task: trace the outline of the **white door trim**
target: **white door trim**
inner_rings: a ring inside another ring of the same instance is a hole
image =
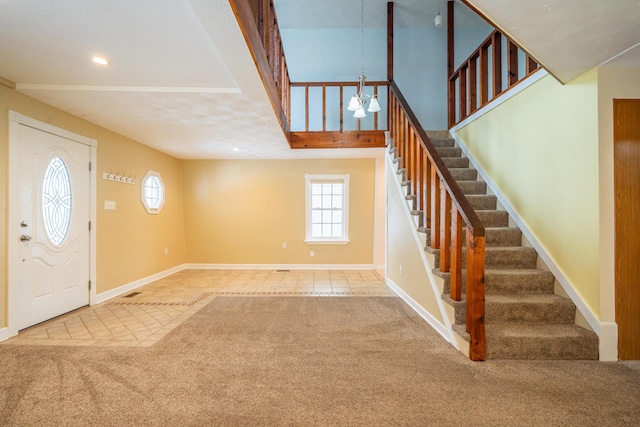
[[[96,221],[97,148],[97,141],[51,125],[10,110],[8,114],[9,124],[8,200],[8,226],[7,234],[9,243],[8,248],[7,266],[8,276],[8,332],[9,338],[18,334],[18,319],[17,314],[18,301],[17,282],[16,278],[17,272],[12,268],[11,261],[18,254],[19,246],[19,233],[17,228],[10,225],[18,223],[18,215],[17,208],[13,203],[19,190],[18,173],[18,143],[17,138],[19,126],[23,125],[86,145],[90,147],[90,160],[91,164],[90,179],[90,213],[91,229],[89,235],[90,244],[89,251],[89,258],[91,287],[89,295],[90,306],[96,303]]]

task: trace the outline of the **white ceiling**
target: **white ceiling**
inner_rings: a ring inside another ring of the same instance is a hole
[[[251,56],[227,0],[84,0],[0,0],[0,77],[16,83],[18,91],[179,158],[266,158],[368,157],[380,155],[379,150],[290,150],[280,129]],[[557,75],[571,77],[588,70],[640,42],[640,1],[552,0],[539,1],[471,0],[477,7],[490,15]],[[275,0],[281,27],[286,28],[360,28],[360,2],[356,0]],[[417,27],[431,25],[439,7],[444,15],[446,2],[434,0],[398,0],[395,4],[396,26]],[[386,25],[386,0],[365,0],[365,25],[384,29]],[[640,67],[638,47],[611,63]],[[112,62],[107,67],[91,63],[91,55],[103,55]],[[468,14],[456,15],[459,25]]]
[[[613,66],[640,67],[640,0],[530,0],[514,2],[513,0],[469,0],[469,2],[491,19],[494,23],[528,51],[532,56],[539,59],[551,73],[564,83],[568,82],[594,67],[605,64]]]

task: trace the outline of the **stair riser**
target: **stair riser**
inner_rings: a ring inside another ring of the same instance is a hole
[[[447,157],[461,157],[462,152],[460,148],[456,147],[436,147],[436,150],[442,158]]]
[[[491,211],[478,210],[476,213],[483,224],[487,227],[508,227],[508,213],[505,211],[497,211],[495,210]]]
[[[487,248],[485,255],[485,264],[486,268],[506,269],[519,269],[517,268],[533,269],[536,267],[537,257],[535,250],[513,250],[510,248],[499,248],[499,250],[491,250],[494,248]]]
[[[542,323],[573,324],[575,321],[575,306],[569,301],[566,303],[551,303],[547,304],[539,303],[500,303],[485,301],[486,318],[486,322],[491,324],[500,323]]]
[[[469,164],[469,160],[467,158],[457,157],[446,157],[442,159],[445,165],[449,168],[468,168]]]
[[[453,177],[456,181],[473,181],[477,180],[477,172],[475,169],[467,168],[449,168],[450,171]]]
[[[554,294],[554,277],[550,274],[532,274],[528,275],[524,274],[498,274],[490,272],[485,272],[485,291],[486,295],[507,294]],[[441,273],[439,269],[434,269],[434,274],[443,278],[443,294],[450,294],[450,273]],[[462,293],[466,293],[466,273],[464,269],[462,272]]]
[[[486,238],[486,247],[509,246],[521,246],[521,231],[516,228],[486,228],[485,238]]]
[[[480,195],[467,195],[467,199],[468,199],[471,205],[474,210],[496,210],[497,200],[496,196],[482,194]]]
[[[459,181],[458,184],[460,188],[465,195],[486,195],[486,183],[482,181]]]
[[[597,338],[588,339],[583,337],[533,338],[528,337],[526,338],[516,337],[495,339],[488,335],[487,338],[486,351],[487,359],[515,359],[538,360],[598,360],[599,356]]]

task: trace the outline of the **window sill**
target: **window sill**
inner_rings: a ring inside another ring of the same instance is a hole
[[[321,239],[304,239],[306,240],[304,242],[308,245],[346,245],[350,243],[349,239],[324,240]]]

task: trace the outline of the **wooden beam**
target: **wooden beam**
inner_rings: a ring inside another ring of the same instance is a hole
[[[388,2],[387,5],[387,80],[393,80],[394,76],[394,2]]]
[[[385,147],[384,131],[328,131],[326,132],[291,132],[291,149],[336,148],[381,148]]]

